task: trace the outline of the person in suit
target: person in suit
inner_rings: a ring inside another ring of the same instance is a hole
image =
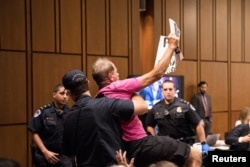
[[[157,81],[155,82],[147,87],[148,88],[143,89],[145,90],[145,96],[144,98],[148,105],[151,107],[157,102],[163,98],[163,97],[160,86],[161,85],[160,81]]]
[[[230,145],[230,150],[241,151],[250,151],[250,128],[250,124],[241,124],[237,126],[229,132],[230,133],[226,136],[225,141],[226,144]]]
[[[204,128],[206,136],[211,133],[211,130],[212,114],[211,99],[207,92],[208,85],[206,81],[201,81],[198,85],[198,93],[193,96],[190,101],[190,102],[195,108],[198,114],[203,120],[204,124]]]

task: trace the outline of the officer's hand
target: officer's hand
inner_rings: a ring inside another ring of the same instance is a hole
[[[60,154],[49,151],[46,151],[44,154],[45,157],[47,161],[51,164],[57,164],[55,163],[59,162],[59,160],[57,156]]]
[[[207,155],[209,153],[207,152],[211,150],[211,149],[207,143],[203,143],[202,146],[202,154],[205,155],[203,154]]]

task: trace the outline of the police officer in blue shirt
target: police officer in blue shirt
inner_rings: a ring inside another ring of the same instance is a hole
[[[195,131],[197,134],[199,139],[202,144],[202,152],[207,153],[210,149],[206,143],[206,139],[204,131],[202,119],[199,117],[195,111],[195,108],[191,104],[187,102],[182,99],[175,97],[175,85],[173,81],[169,80],[165,80],[162,84],[162,92],[164,96],[164,99],[155,104],[150,112],[149,112],[146,120],[147,130],[151,135],[156,135],[155,128],[156,124],[158,127],[158,135],[165,136],[169,136],[176,139],[187,143],[191,145],[195,142]]]
[[[36,167],[71,167],[72,163],[70,159],[63,155],[63,132],[64,128],[63,125],[64,119],[68,112],[69,108],[66,104],[69,98],[68,93],[62,84],[55,85],[53,92],[53,101],[51,104],[45,105],[39,108],[35,113],[31,121],[28,125],[28,130],[32,132],[32,137],[34,145],[32,149],[32,154],[33,162]]]

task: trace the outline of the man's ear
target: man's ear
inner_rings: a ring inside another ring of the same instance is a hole
[[[53,98],[55,98],[56,94],[57,93],[53,92]]]
[[[109,74],[108,72],[108,77],[109,81],[113,81],[112,82],[114,81],[113,74],[111,71]]]

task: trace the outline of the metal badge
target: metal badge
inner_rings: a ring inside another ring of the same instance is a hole
[[[176,111],[179,113],[183,112],[182,111],[182,108],[181,107],[177,107]]]

